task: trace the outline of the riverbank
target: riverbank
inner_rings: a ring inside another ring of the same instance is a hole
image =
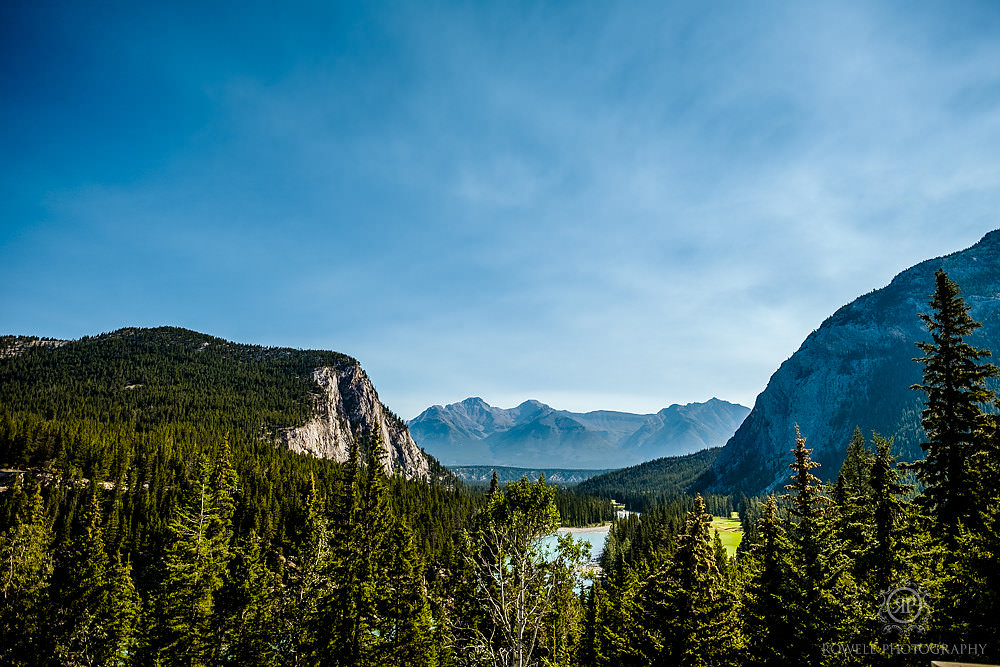
[[[572,534],[584,534],[600,532],[607,532],[610,528],[612,522],[604,522],[604,523],[581,527],[560,526],[557,531],[561,534],[571,533]]]

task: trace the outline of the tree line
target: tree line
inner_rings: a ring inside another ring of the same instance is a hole
[[[995,658],[1000,632],[1000,584],[996,556],[1000,551],[1000,424],[995,397],[985,384],[998,370],[964,340],[977,326],[955,284],[939,271],[926,323],[931,339],[920,346],[923,373],[925,458],[912,464],[897,464],[891,440],[855,432],[835,483],[822,484],[803,435],[792,433],[788,483],[765,497],[741,500],[666,493],[613,525],[597,570],[580,544],[566,537],[547,547],[565,509],[583,518],[601,515],[601,506],[580,495],[561,501],[554,486],[526,479],[476,494],[458,485],[411,483],[382,473],[376,436],[362,436],[345,465],[282,452],[245,427],[218,434],[218,425],[237,423],[220,414],[203,430],[193,417],[177,428],[167,417],[131,419],[116,407],[113,419],[77,406],[68,391],[34,392],[41,414],[30,403],[5,404],[0,424],[1,460],[18,465],[0,494],[0,643],[7,664],[128,665],[569,665],[923,664],[958,645],[974,645]],[[730,557],[710,525],[712,516],[737,508],[746,534],[735,556]],[[920,591],[912,618],[887,617],[879,594],[903,589]],[[923,646],[924,654],[905,653],[891,646]]]

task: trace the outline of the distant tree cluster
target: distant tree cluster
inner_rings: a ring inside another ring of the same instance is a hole
[[[573,489],[579,495],[613,499],[625,504],[632,510],[642,512],[656,505],[673,503],[679,496],[684,495],[691,482],[710,470],[721,448],[710,448],[689,455],[673,457],[664,457],[619,470],[608,472],[583,481]],[[709,500],[709,511],[717,515],[728,515],[729,511],[734,511],[728,497],[723,500]],[[717,505],[717,501],[723,503],[725,507]]]

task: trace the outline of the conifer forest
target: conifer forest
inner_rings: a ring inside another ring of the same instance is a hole
[[[17,339],[3,339],[0,378],[0,661],[4,665],[137,665],[526,666],[928,665],[931,659],[1000,662],[1000,402],[990,388],[999,371],[967,338],[979,327],[955,283],[941,270],[923,318],[928,337],[914,349],[924,376],[912,389],[924,396],[922,460],[897,462],[892,440],[856,430],[839,471],[818,471],[805,433],[788,433],[786,482],[763,496],[696,494],[689,490],[716,453],[693,456],[672,468],[669,484],[645,494],[623,479],[562,490],[540,478],[472,490],[439,468],[430,481],[385,474],[386,445],[376,433],[359,433],[345,463],[276,448],[269,434],[309,418],[309,372],[319,365],[340,363],[335,353],[283,354],[268,348],[219,344],[217,356],[195,354],[181,329],[77,340],[56,354],[40,345],[13,350]],[[587,525],[613,520],[612,497],[637,512],[615,520],[597,562],[580,542],[564,536],[552,548],[541,545],[561,525]],[[887,618],[880,596],[901,586],[919,592],[915,619]],[[745,536],[732,557],[710,525],[713,516],[738,512]],[[949,658],[959,645],[978,652]]]

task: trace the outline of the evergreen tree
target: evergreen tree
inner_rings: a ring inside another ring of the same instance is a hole
[[[723,581],[730,583],[733,574],[729,557],[726,549],[722,542],[720,534],[718,530],[714,530],[712,539],[715,562]]]
[[[824,495],[820,480],[809,471],[820,465],[811,459],[811,450],[805,447],[805,440],[796,426],[796,447],[792,451],[795,459],[789,466],[792,470],[791,483],[785,486],[791,492],[783,497],[790,501],[791,524],[789,534],[791,546],[791,590],[796,594],[789,607],[797,621],[792,627],[789,639],[789,658],[796,662],[820,664],[830,659],[820,653],[823,645],[844,637],[858,613],[856,586],[847,571],[849,563],[834,538],[828,498]]]
[[[606,595],[598,598],[599,609],[597,613],[602,620],[597,632],[597,637],[594,643],[596,664],[602,667],[642,667],[645,663],[641,655],[634,648],[639,636],[639,620],[643,612],[640,606],[639,594],[642,586],[648,575],[648,566],[626,564],[623,553],[619,552],[617,565],[614,570],[614,577],[608,577]]]
[[[584,605],[585,609],[583,635],[579,657],[579,663],[585,667],[596,667],[604,662],[604,654],[601,639],[600,629],[604,623],[602,608],[606,603],[606,598],[599,578],[595,578],[589,588],[584,591]]]
[[[330,595],[328,571],[331,567],[331,538],[323,501],[317,488],[314,476],[310,476],[310,490],[306,502],[305,522],[296,552],[291,558],[287,566],[280,613],[281,628],[278,648],[282,663],[295,665],[308,664],[315,645],[325,636],[325,628],[319,627],[317,616],[318,604]]]
[[[844,552],[854,560],[858,558],[870,540],[871,524],[872,489],[870,483],[873,461],[873,456],[866,444],[860,428],[856,429],[847,448],[844,462],[840,470],[833,492],[835,532]]]
[[[912,387],[927,393],[922,422],[928,441],[922,444],[927,458],[916,463],[917,474],[924,485],[922,498],[942,528],[945,541],[951,549],[957,547],[961,526],[971,526],[978,522],[981,480],[974,467],[989,430],[989,423],[980,406],[995,400],[994,394],[986,386],[986,380],[999,374],[995,365],[979,361],[991,355],[989,351],[975,348],[964,340],[982,325],[973,320],[958,287],[942,269],[935,273],[935,290],[930,303],[933,313],[920,315],[931,336],[931,341],[916,344],[925,355],[915,359],[924,365],[923,382]]]
[[[791,635],[795,620],[790,608],[797,594],[790,588],[792,566],[790,562],[791,546],[785,534],[775,498],[772,494],[767,498],[756,531],[757,538],[748,555],[750,575],[744,594],[743,616],[745,633],[747,640],[747,656],[750,663],[764,665],[791,664],[792,660],[788,650],[788,639]]]
[[[276,584],[275,577],[266,567],[263,561],[261,539],[252,532],[242,543],[235,547],[226,574],[224,583],[215,597],[216,632],[222,640],[219,662],[237,665],[275,665],[278,658],[275,648],[275,636],[274,601]]]
[[[232,535],[231,518],[233,514],[234,475],[229,471],[228,446],[223,446],[212,466],[202,459],[199,465],[199,472],[184,504],[177,508],[169,525],[170,539],[165,552],[164,575],[157,601],[160,617],[157,630],[156,648],[159,659],[175,664],[206,665],[215,658],[220,648],[214,628],[214,612],[215,594],[222,585],[229,560]]]
[[[34,664],[38,658],[43,628],[46,620],[43,616],[47,591],[53,566],[50,548],[53,539],[49,518],[45,511],[40,487],[36,482],[30,492],[20,494],[14,513],[14,524],[0,536],[0,640],[10,664]]]
[[[704,502],[700,494],[696,498],[694,511],[689,513],[684,532],[678,538],[678,547],[671,561],[644,583],[639,593],[638,605],[642,610],[638,620],[639,640],[636,647],[638,654],[649,665],[678,665],[698,667],[725,664],[733,659],[737,646],[735,598],[718,567],[715,556],[716,551],[709,533],[712,518],[705,510]]]
[[[858,560],[859,566],[858,570],[860,579],[868,584],[870,591],[874,593],[887,589],[890,584],[905,576],[909,569],[907,559],[906,529],[909,523],[909,504],[906,499],[913,486],[901,481],[902,476],[895,464],[895,458],[892,454],[892,441],[876,434],[873,439],[876,451],[870,474],[872,528],[867,547]]]
[[[403,667],[418,665],[436,665],[436,648],[432,641],[432,625],[431,610],[424,587],[421,563],[413,544],[412,532],[402,519],[397,519],[391,531],[386,551],[387,561],[384,568],[377,576],[384,577],[388,584],[388,595],[377,602],[377,614],[378,622],[374,629],[378,636],[378,648],[373,653],[373,664]]]
[[[945,630],[945,639],[955,641],[972,641],[988,645],[992,663],[1000,653],[1000,596],[1000,502],[995,501],[981,509],[983,514],[982,529],[978,531],[961,531],[959,538],[959,551],[955,554],[953,569],[945,584],[943,617],[937,625]]]
[[[96,483],[92,483],[88,494],[89,501],[82,517],[82,529],[74,541],[71,555],[63,567],[68,584],[62,585],[58,599],[53,600],[53,608],[60,620],[56,645],[56,654],[63,662],[85,664],[103,664],[108,651],[104,613],[107,594],[110,586],[108,557],[105,552],[101,510]],[[114,647],[109,650],[112,655],[117,652]]]
[[[104,660],[98,664],[118,667],[129,664],[138,647],[138,627],[141,611],[141,600],[134,583],[129,562],[122,564],[120,554],[116,553],[108,573],[108,584],[102,610],[104,631],[106,638]]]
[[[386,569],[389,562],[389,534],[394,517],[388,501],[386,481],[382,467],[382,441],[377,429],[368,439],[366,451],[366,464],[363,474],[357,462],[357,446],[353,451],[346,481],[337,513],[339,523],[330,566],[330,595],[319,612],[320,627],[326,628],[329,634],[321,638],[317,655],[330,665],[378,665],[382,644],[388,641],[377,632],[380,621],[379,609],[391,595]]]

